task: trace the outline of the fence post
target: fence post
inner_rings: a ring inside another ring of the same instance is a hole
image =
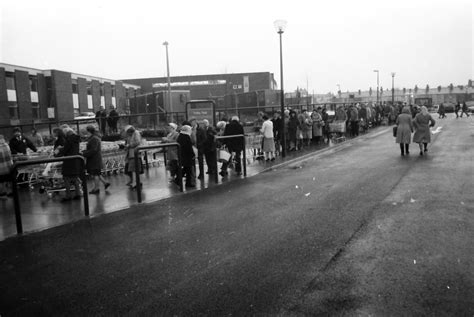
[[[16,166],[14,166],[11,172],[12,193],[13,195],[15,213],[17,232],[17,234],[22,234],[23,232],[21,214],[20,208],[19,195],[17,185],[16,174],[17,176],[17,170]]]
[[[247,175],[247,169],[246,152],[246,145],[245,134],[242,136],[243,140],[243,172],[244,177],[248,176]]]
[[[81,178],[83,190],[83,194],[84,208],[85,216],[89,216],[89,209],[88,190],[87,184],[86,169],[85,160],[83,160],[81,161],[82,165]]]
[[[178,149],[178,173],[178,179],[179,185],[178,183],[181,192],[185,191],[184,190],[182,175],[182,160],[181,155],[182,157],[181,151],[181,147],[178,143],[177,147]]]
[[[136,148],[134,151],[134,159],[135,169],[136,179],[135,184],[136,182],[137,198],[138,202],[141,203],[142,201],[141,189],[140,172],[140,161],[138,156],[139,154],[139,148]]]
[[[218,183],[218,174],[219,176],[218,168],[218,164],[219,150],[217,148],[217,137],[215,137],[214,140],[214,148],[216,149],[215,154],[215,173],[214,177],[215,183]]]

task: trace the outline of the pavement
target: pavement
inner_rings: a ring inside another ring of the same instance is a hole
[[[57,192],[50,195],[40,192],[40,184],[25,188],[20,188],[20,200],[22,223],[23,229],[26,234],[47,229],[79,220],[84,219],[84,205],[82,200],[65,203],[59,202],[65,193]],[[99,195],[89,195],[90,218],[129,208],[137,203],[137,191],[132,191],[125,185],[128,181],[128,177],[122,173],[110,173],[104,176],[111,185],[106,192],[102,187]],[[155,163],[150,165],[140,179],[143,184],[142,197],[142,202],[148,203],[182,194],[174,183],[169,182],[169,173],[163,164],[164,158],[159,154]],[[313,153],[324,149],[333,147],[333,143],[318,146],[313,145],[296,152],[289,152],[285,158],[279,157],[273,163],[255,159],[250,151],[247,158],[247,176],[253,176],[264,171],[269,168]],[[0,241],[17,235],[16,222],[13,204],[13,199],[2,199],[0,203]],[[208,188],[243,177],[235,175],[235,172],[224,178],[218,175],[218,183],[207,175],[202,179],[197,179],[197,188],[185,188],[185,192],[189,192]],[[88,189],[92,188],[92,184],[89,180]]]
[[[0,243],[0,312],[1,316],[20,315],[175,315],[179,316],[200,315],[447,315],[473,316],[474,312],[474,251],[472,241],[474,231],[472,183],[474,172],[472,143],[474,127],[473,118],[460,120],[449,117],[436,125],[442,128],[435,134],[427,155],[419,156],[413,144],[409,157],[401,157],[388,127],[298,159],[290,157],[286,163],[267,166],[254,176],[226,181],[219,185],[175,195],[151,203],[135,204],[126,209],[18,237],[9,238]]]

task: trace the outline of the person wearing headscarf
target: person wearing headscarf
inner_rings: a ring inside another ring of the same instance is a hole
[[[181,164],[183,175],[186,179],[186,187],[196,187],[195,162],[195,153],[193,149],[193,144],[191,138],[192,131],[192,127],[188,125],[183,125],[180,130],[179,135],[177,139],[177,143],[180,144],[181,152]]]
[[[125,146],[126,154],[125,158],[126,162],[126,169],[125,173],[129,176],[130,180],[126,185],[131,187],[131,189],[136,189],[136,182],[134,174],[136,172],[135,163],[135,149],[142,143],[142,138],[140,132],[130,125],[129,125],[124,128],[126,136],[126,141]],[[142,168],[140,161],[139,168]]]
[[[409,146],[411,142],[411,135],[413,132],[413,126],[412,119],[410,111],[410,108],[406,106],[402,109],[402,113],[396,118],[397,131],[396,136],[396,143],[399,143],[400,146],[401,156],[408,155],[409,153]]]
[[[431,134],[430,127],[432,127],[437,123],[432,117],[425,106],[421,106],[421,111],[414,117],[413,124],[415,128],[415,132],[413,138],[413,142],[418,143],[420,150],[420,155],[422,156],[424,152],[428,151],[427,145],[431,142]]]
[[[166,154],[167,162],[170,173],[171,181],[176,181],[176,178],[179,166],[178,165],[178,153],[176,147],[166,147]],[[167,127],[168,135],[162,139],[162,143],[176,143],[179,135],[179,133],[177,130],[178,127],[176,123],[170,122]]]
[[[65,185],[65,197],[62,198],[61,202],[66,202],[72,200],[72,199],[77,200],[81,198],[81,193],[79,183],[79,177],[82,171],[82,166],[80,160],[67,160],[62,163],[62,173]],[[63,148],[58,148],[56,154],[57,157],[79,155],[80,140],[80,136],[76,134],[74,130],[70,128],[64,129],[65,135],[65,143]],[[72,196],[70,189],[73,184],[75,190],[75,194],[76,195]]]
[[[103,164],[102,160],[101,143],[101,138],[98,132],[94,126],[90,125],[86,127],[86,130],[90,136],[87,141],[86,150],[83,151],[82,154],[86,159],[86,167],[88,174],[92,176],[94,180],[94,186],[89,193],[92,194],[97,194],[100,192],[99,183],[101,181],[104,186],[105,191],[111,185],[104,178],[102,175],[102,170]]]

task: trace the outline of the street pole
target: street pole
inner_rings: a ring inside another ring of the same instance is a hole
[[[171,114],[170,118],[170,122],[173,122],[173,110],[171,98],[171,94],[170,75],[169,65],[168,48],[168,44],[169,44],[166,40],[163,44],[166,48],[166,55],[167,73],[167,78],[168,96],[168,102],[169,110]]]
[[[394,106],[394,82],[395,72],[393,72],[391,73],[392,79],[392,106]]]
[[[377,96],[376,102],[377,106],[379,103],[379,70],[375,70],[373,71],[377,73]]]
[[[280,68],[281,90],[281,113],[282,127],[281,132],[282,132],[281,136],[281,140],[282,152],[281,150],[282,157],[286,157],[286,146],[285,123],[285,118],[284,95],[283,66],[282,43],[282,35],[284,31],[286,25],[286,21],[282,20],[276,20],[274,23],[275,28],[276,28],[279,35],[280,45]]]

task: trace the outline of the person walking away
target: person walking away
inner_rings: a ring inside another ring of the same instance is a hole
[[[104,107],[105,106],[100,106],[99,111],[96,112],[96,120],[99,126],[102,135],[106,135],[107,121],[107,113]]]
[[[4,136],[0,134],[0,198],[3,199],[7,196],[11,196],[11,193],[7,193],[6,187],[5,183],[11,182],[11,171],[13,164],[11,153],[9,146],[6,142]]]
[[[227,147],[230,153],[234,153],[235,167],[235,171],[238,175],[242,175],[242,170],[241,153],[244,149],[244,141],[242,137],[235,137],[233,138],[227,138],[222,140]],[[225,126],[224,136],[239,135],[243,135],[244,131],[243,126],[240,124],[238,116],[233,116],[230,123]],[[228,175],[227,168],[230,162],[224,162],[222,165],[220,175],[224,177]]]
[[[115,134],[118,133],[117,124],[118,124],[119,116],[118,112],[116,111],[115,107],[111,106],[111,110],[108,115],[108,119],[107,119],[110,130],[110,132]]]
[[[441,119],[439,118],[444,118],[446,117],[445,112],[445,107],[443,103],[442,102],[439,106],[438,111],[439,117],[437,118]]]
[[[31,130],[31,134],[28,138],[34,145],[36,148],[44,146],[44,142],[42,136],[37,132],[36,128],[32,128]]]
[[[468,108],[466,102],[463,102],[462,108],[461,111],[461,117],[462,119],[464,112],[468,118],[470,115],[468,113]]]
[[[264,121],[262,125],[262,127],[260,131],[263,135],[263,150],[266,162],[267,161],[274,161],[275,159],[274,153],[275,151],[275,146],[273,128],[273,123],[268,117],[265,113],[263,116]]]
[[[33,152],[37,152],[37,149],[35,145],[27,138],[23,136],[21,129],[17,127],[13,129],[13,136],[9,142],[9,146],[11,151],[11,154],[22,154],[26,155],[27,153],[27,148],[30,148]]]
[[[101,139],[98,132],[94,126],[90,125],[85,128],[89,135],[87,142],[86,149],[81,153],[86,159],[86,169],[89,175],[93,177],[94,183],[93,181],[94,186],[89,193],[92,194],[96,194],[100,193],[99,183],[102,182],[106,191],[110,185],[104,178],[101,173],[103,165],[102,159],[101,146]]]
[[[62,175],[64,180],[65,190],[65,197],[61,198],[61,202],[66,202],[72,200],[72,199],[77,200],[81,198],[81,192],[79,184],[79,177],[82,170],[82,166],[80,160],[67,160],[62,163]],[[63,157],[70,156],[79,155],[80,140],[80,136],[76,134],[74,130],[70,128],[64,129],[65,135],[65,143],[64,147],[55,149],[55,157]],[[75,194],[76,195],[72,196],[71,191],[71,186],[74,186]]]
[[[456,118],[459,118],[459,114],[458,113],[461,109],[461,107],[460,102],[457,102],[456,106],[455,104],[455,111],[454,109],[456,116]]]
[[[178,153],[176,147],[167,147],[165,151],[166,155],[168,168],[170,172],[171,181],[176,182],[176,178],[178,173],[179,164],[178,166]],[[167,136],[162,139],[162,143],[177,143],[177,139],[179,135],[179,132],[177,132],[177,124],[170,122],[167,127],[168,132]]]
[[[290,151],[294,151],[296,150],[297,142],[297,135],[299,124],[298,118],[297,118],[295,110],[291,110],[289,114],[289,118],[287,127],[288,127],[289,150]]]
[[[323,120],[323,118],[321,114],[321,107],[318,107],[317,110],[312,113],[312,130],[313,138],[316,144],[318,145],[320,144],[322,135],[323,135],[322,130],[325,124]]]
[[[204,128],[206,135],[205,141],[203,144],[203,150],[206,161],[207,167],[208,167],[207,174],[213,175],[217,173],[216,166],[216,146],[215,137],[217,133],[215,129],[212,127],[207,119],[204,119],[203,122]]]
[[[422,156],[424,152],[428,152],[427,146],[431,141],[431,134],[430,127],[434,126],[436,122],[429,113],[426,107],[422,105],[421,112],[417,114],[413,122],[414,127],[415,131],[413,138],[413,142],[419,144],[420,152],[420,156]]]
[[[193,144],[191,138],[192,131],[192,127],[188,125],[183,125],[180,130],[179,135],[176,142],[180,144],[181,150],[181,167],[183,172],[182,176],[186,178],[186,187],[196,187],[195,178],[195,154],[193,148]]]
[[[129,125],[125,127],[126,137],[126,142],[125,147],[126,153],[125,158],[126,164],[126,168],[125,172],[129,177],[129,181],[126,185],[132,189],[136,189],[136,179],[135,175],[136,171],[135,160],[135,149],[142,144],[142,138],[139,131],[134,128],[134,127]],[[140,159],[139,168],[141,172],[142,164]]]
[[[402,109],[402,113],[396,118],[397,131],[396,136],[396,143],[399,143],[400,146],[401,156],[408,155],[409,153],[409,146],[411,142],[411,135],[413,132],[413,122],[409,107],[407,106]]]

